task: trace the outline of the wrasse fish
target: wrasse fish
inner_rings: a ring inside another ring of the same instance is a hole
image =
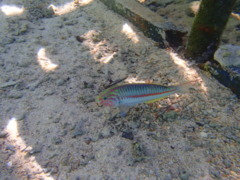
[[[170,95],[179,92],[185,92],[187,88],[190,83],[197,82],[195,81],[191,81],[186,83],[175,86],[164,86],[159,84],[147,83],[126,84],[113,86],[100,93],[100,95],[96,97],[96,100],[97,104],[105,106],[115,107],[119,107],[121,115],[121,116],[125,116],[129,107],[131,107],[141,103],[152,103],[161,99],[165,98]]]

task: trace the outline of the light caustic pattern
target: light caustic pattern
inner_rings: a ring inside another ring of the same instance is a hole
[[[91,3],[94,0],[81,0],[77,1],[74,1],[68,2],[64,4],[59,6],[55,6],[54,4],[51,4],[49,7],[53,9],[54,13],[57,15],[62,15],[67,14],[74,11],[75,10],[80,6],[85,6]]]
[[[58,65],[53,63],[52,62],[46,55],[46,49],[44,48],[40,48],[37,54],[37,61],[42,69],[47,72],[52,71],[54,71],[57,67],[58,69]]]
[[[178,65],[180,69],[181,68],[182,69],[187,80],[192,81],[199,80],[200,86],[204,93],[207,93],[207,88],[204,82],[198,73],[194,68],[189,67],[189,66],[186,61],[180,58],[177,54],[170,51],[169,54],[174,63]]]
[[[15,5],[4,5],[0,7],[1,11],[6,15],[9,16],[20,15],[24,12],[24,8],[23,7],[19,7]]]
[[[27,149],[28,151],[32,149],[32,147],[28,146],[25,142],[21,137],[18,130],[18,122],[16,118],[11,118],[9,121],[8,125],[6,126],[5,130],[8,134],[7,140],[14,148],[15,146],[15,153],[13,154],[9,157],[9,161],[7,162],[7,166],[10,167],[16,168],[15,171],[21,175],[19,176],[21,176],[23,172],[27,171],[33,177],[37,179],[54,180],[49,174],[45,173],[43,168],[39,165],[34,156],[31,156],[27,158]]]

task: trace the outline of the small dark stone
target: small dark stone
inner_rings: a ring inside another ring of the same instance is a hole
[[[230,168],[232,164],[232,163],[230,159],[225,159],[223,160],[223,164],[224,164],[226,168]]]
[[[210,173],[216,178],[221,178],[221,173],[219,171],[215,170],[211,170]]]
[[[53,144],[57,145],[62,143],[62,140],[58,137],[53,137],[52,140]]]
[[[196,122],[196,125],[200,126],[204,126],[204,124],[199,122]]]
[[[11,145],[7,145],[6,148],[6,150],[11,150],[9,151],[15,152],[16,150],[15,151],[15,146]]]
[[[184,171],[180,173],[180,179],[183,180],[188,180],[190,176],[189,173],[188,173],[185,171]]]
[[[82,42],[86,40],[85,38],[80,36],[77,36],[75,37],[77,41],[82,43]]]
[[[235,26],[236,31],[239,31],[240,29],[240,24],[239,24]]]
[[[139,142],[136,142],[132,144],[132,154],[133,162],[141,162],[145,160],[146,158],[146,148],[143,144]]]
[[[8,133],[6,132],[1,132],[0,134],[0,138],[6,138],[8,135]]]
[[[43,152],[42,151],[43,146],[41,145],[37,145],[34,147],[33,148],[29,153],[31,155],[39,153]]]
[[[134,136],[132,132],[123,132],[122,135],[122,137],[127,139],[132,140],[134,139]]]
[[[77,180],[81,180],[81,178],[82,177],[78,176],[74,179]]]

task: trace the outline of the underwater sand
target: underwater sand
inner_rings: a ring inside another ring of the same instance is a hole
[[[0,170],[1,179],[17,180],[22,179],[48,179],[52,180],[81,179],[127,179],[131,180],[140,179],[170,179],[240,179],[240,102],[233,93],[207,74],[191,66],[172,52],[158,48],[155,42],[143,36],[131,23],[109,10],[100,1],[83,1],[75,7],[70,3],[71,12],[57,10],[60,14],[54,17],[35,20],[24,13],[10,16],[0,11]],[[107,110],[103,107],[98,107],[95,102],[95,97],[111,83],[125,78],[129,82],[153,82],[165,85],[173,85],[197,79],[200,81],[191,87],[188,93],[172,95],[168,98],[151,105],[142,104],[132,108],[125,118],[118,117],[118,109]],[[0,5],[22,5],[17,1],[1,0]],[[63,5],[70,1],[64,0],[52,2],[55,6]]]

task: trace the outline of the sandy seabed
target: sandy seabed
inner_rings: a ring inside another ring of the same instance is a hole
[[[53,1],[55,17],[34,19],[25,12],[21,13],[21,2],[2,0],[0,4],[1,8],[0,17],[0,167],[0,179],[8,180],[31,179],[48,179],[52,180],[81,179],[161,179],[165,180],[178,179],[240,179],[240,102],[233,93],[207,74],[190,65],[181,59],[174,53],[168,50],[159,49],[153,41],[147,38],[126,20],[109,10],[100,2],[96,0],[81,1],[77,4],[66,0]],[[95,102],[95,97],[110,84],[126,78],[125,82],[153,82],[165,85],[176,85],[187,81],[198,80],[190,89],[188,93],[172,95],[168,98],[151,105],[142,104],[131,108],[127,116],[123,118],[118,116],[118,110],[98,107]],[[13,4],[19,8],[16,14],[6,12],[10,8]]]

